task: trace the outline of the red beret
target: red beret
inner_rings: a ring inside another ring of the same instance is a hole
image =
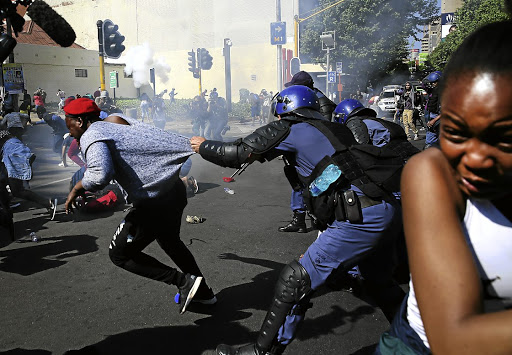
[[[101,111],[99,107],[95,104],[95,102],[90,99],[86,98],[80,98],[73,100],[63,107],[64,113],[75,116],[86,114],[95,114],[99,115],[100,111]]]

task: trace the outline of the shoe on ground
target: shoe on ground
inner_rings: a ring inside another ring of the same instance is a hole
[[[420,139],[418,135],[419,134],[415,134],[414,139],[416,141]]]
[[[53,221],[55,217],[57,206],[57,200],[56,198],[52,200],[50,200],[51,207],[47,209],[50,215],[50,220]]]
[[[188,179],[190,186],[191,184],[192,190],[195,193],[197,193],[199,189],[198,187],[198,184],[195,178],[191,176]]]
[[[306,212],[301,213],[295,212],[292,220],[285,226],[280,227],[277,229],[281,232],[288,232],[307,233],[307,227],[305,221]]]
[[[186,273],[185,278],[186,280],[184,285],[181,287],[179,289],[178,303],[180,304],[180,314],[185,313],[188,306],[191,302],[195,295],[201,283],[203,278],[199,276],[194,276]]]
[[[64,165],[65,167],[64,162],[62,162],[57,165],[60,167],[64,167]]]

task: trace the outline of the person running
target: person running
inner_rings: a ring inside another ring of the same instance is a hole
[[[25,200],[30,201],[45,207],[50,215],[50,220],[54,220],[57,206],[57,199],[49,199],[42,196],[29,189],[28,183],[32,178],[32,164],[36,157],[26,145],[22,143],[19,139],[10,134],[7,130],[0,130],[0,152],[2,153],[0,158],[0,175],[1,185],[8,185],[13,196]]]
[[[398,348],[401,354],[508,354],[512,353],[512,217],[512,89],[512,63],[510,59],[512,44],[509,35],[512,31],[512,21],[505,21],[486,25],[467,37],[452,56],[445,69],[441,88],[440,149],[428,149],[412,158],[405,167],[402,179],[402,192],[404,224],[411,273],[410,292],[393,322],[390,331],[382,335],[377,354],[397,353]],[[418,188],[419,179],[423,185]]]
[[[180,229],[183,211],[187,203],[185,187],[179,177],[180,168],[193,152],[188,138],[156,128],[119,114],[109,116],[103,121],[99,119],[100,109],[92,100],[81,98],[72,101],[63,108],[66,114],[66,124],[71,135],[79,142],[87,167],[82,179],[76,183],[66,199],[65,207],[66,213],[70,213],[77,197],[83,195],[85,191],[95,192],[105,187],[114,178],[125,191],[133,207],[120,224],[113,236],[109,252],[110,258],[115,265],[138,275],[177,286],[179,290],[178,302],[180,306],[180,313],[184,313],[192,300],[206,304],[216,304],[216,297],[207,285],[199,268],[191,252],[180,239]],[[183,272],[164,264],[142,251],[156,239],[158,244]]]

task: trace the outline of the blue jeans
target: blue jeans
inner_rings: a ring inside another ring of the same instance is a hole
[[[3,147],[2,161],[7,169],[8,177],[21,180],[30,180],[32,177],[32,171],[30,161],[34,155],[27,146],[22,143],[18,138],[11,138],[6,141]]]
[[[437,121],[435,125],[427,130],[425,144],[429,146],[438,142],[439,140],[439,131],[440,121]],[[429,121],[433,119],[439,115],[434,113],[429,112]]]
[[[422,355],[428,355],[432,353],[425,345],[419,336],[411,327],[407,319],[407,301],[408,297],[405,297],[402,303],[400,310],[392,322],[390,330],[382,335],[379,345],[377,347],[374,355],[393,354],[397,353],[405,353],[403,346],[412,353]],[[402,350],[399,352],[398,349]]]

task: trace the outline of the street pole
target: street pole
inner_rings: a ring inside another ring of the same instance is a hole
[[[13,108],[16,112],[17,111],[19,106],[18,99],[18,94],[9,94],[7,95],[11,96]],[[12,27],[11,22],[9,18],[7,18],[6,21],[7,34],[12,37]],[[12,50],[8,57],[9,59],[8,63],[14,63],[14,54]],[[2,69],[2,77],[3,75],[3,67]]]
[[[231,80],[230,54],[230,48],[232,44],[231,40],[229,38],[225,38],[224,41],[224,46],[225,68],[225,77],[226,97],[226,101],[227,111],[230,112],[232,111]]]
[[[102,27],[103,23],[102,19],[97,21],[98,33],[99,50],[100,76],[100,85],[101,91],[105,91],[105,87],[104,58],[103,37]]]
[[[282,54],[282,45],[277,45],[277,90],[280,91],[282,90],[283,82],[282,65],[283,67]],[[281,22],[281,2],[280,0],[276,0],[276,22]]]
[[[327,55],[326,75],[326,90],[325,94],[329,99],[329,75],[330,57],[330,49],[328,45],[327,47],[327,52],[326,57]]]

